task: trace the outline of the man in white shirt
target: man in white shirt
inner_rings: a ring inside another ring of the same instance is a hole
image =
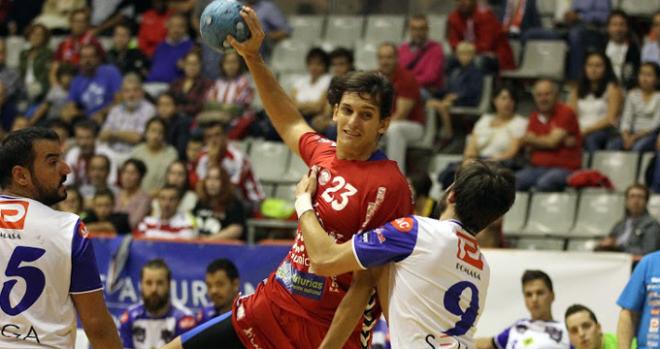
[[[321,348],[341,347],[354,327],[362,305],[367,303],[373,286],[377,285],[380,304],[390,326],[392,348],[411,348],[430,347],[457,348],[474,347],[473,336],[476,330],[476,323],[484,306],[491,269],[480,251],[474,235],[508,211],[515,198],[515,181],[513,173],[493,163],[473,160],[457,170],[455,183],[448,189],[447,206],[439,220],[417,216],[402,217],[376,229],[358,234],[349,242],[339,244],[323,229],[313,211],[311,196],[316,194],[316,167],[298,184],[296,206],[307,252],[311,260],[311,270],[320,275],[337,275],[344,272],[373,268],[371,280],[354,285],[341,303]]]
[[[477,349],[567,349],[571,348],[569,336],[564,323],[553,320],[552,312],[552,304],[555,298],[551,279],[546,273],[540,270],[526,270],[522,277],[522,286],[526,306],[530,314],[530,318],[523,318],[504,330],[495,337],[476,339]]]
[[[5,349],[24,348],[74,348],[76,333],[76,317],[79,318],[92,346],[96,348],[120,349],[121,345],[112,319],[104,302],[102,287],[92,245],[87,236],[87,231],[77,215],[53,210],[49,206],[66,199],[66,190],[63,184],[67,175],[71,172],[64,160],[59,139],[54,131],[42,128],[27,128],[10,134],[0,145],[0,185],[3,189],[0,195],[0,271],[4,276],[0,294],[0,347]]]

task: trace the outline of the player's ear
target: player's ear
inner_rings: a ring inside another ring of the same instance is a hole
[[[447,204],[455,204],[456,202],[456,196],[454,191],[452,190],[450,190],[447,195]]]
[[[386,133],[391,121],[391,117],[386,117],[380,121],[380,125],[378,131],[378,132],[380,135],[384,135]]]
[[[332,119],[336,124],[337,120],[337,113],[339,108],[339,104],[334,104],[332,107]]]
[[[32,182],[31,175],[30,171],[25,167],[19,166],[15,166],[12,170],[12,177],[14,182],[20,186],[27,186]]]

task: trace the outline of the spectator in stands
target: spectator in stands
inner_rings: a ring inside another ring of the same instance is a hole
[[[50,87],[49,76],[50,66],[53,56],[53,52],[48,46],[50,35],[50,31],[44,26],[40,24],[36,24],[27,28],[25,36],[30,45],[20,53],[20,58],[19,67],[21,79],[26,92],[29,103],[39,103],[48,92]]]
[[[660,281],[658,277],[658,270],[660,270],[660,252],[655,252],[644,257],[634,269],[630,279],[616,302],[621,308],[617,327],[618,349],[629,349],[634,348],[633,341],[636,336],[638,348],[652,348],[658,346],[657,332],[658,326],[658,320],[657,305],[659,297]]]
[[[438,204],[437,200],[436,200],[430,196],[430,192],[432,185],[431,177],[425,172],[417,172],[407,177],[413,190],[413,194],[415,205],[414,214],[419,216],[436,218],[439,217]]]
[[[61,201],[54,206],[56,210],[66,212],[77,214],[83,219],[85,218],[86,214],[84,210],[83,204],[83,200],[79,190],[77,186],[73,185],[68,185],[70,186],[66,186],[66,191],[67,195],[65,200]]]
[[[576,349],[617,349],[617,340],[616,336],[610,333],[603,333],[601,326],[592,310],[580,304],[573,304],[566,310],[565,317],[565,322],[570,338],[571,345]]]
[[[56,73],[56,80],[51,83],[44,100],[36,109],[31,118],[31,125],[39,125],[44,119],[49,120],[60,118],[63,110],[69,103],[69,99],[68,98],[70,85],[77,73],[76,67],[70,64],[65,63],[58,66]],[[72,103],[68,108],[72,109],[74,114],[78,112]]]
[[[137,6],[138,1],[112,0],[85,0],[88,2],[91,9],[90,18],[90,22],[94,27],[94,32],[98,35],[110,36],[114,27],[130,20],[133,20],[137,22]]]
[[[261,53],[265,60],[268,61],[270,57],[273,47],[279,42],[289,37],[292,31],[292,29],[281,11],[274,2],[267,0],[244,0],[243,2],[254,10],[262,26],[264,32],[266,36],[261,48]]]
[[[190,129],[193,120],[178,111],[176,105],[176,99],[173,94],[167,92],[158,95],[156,107],[156,116],[162,119],[166,125],[166,130],[165,139],[166,143],[174,147],[178,153],[178,158],[185,159],[185,153],[188,140],[190,136]]]
[[[525,343],[525,349],[563,348],[570,349],[569,336],[563,323],[555,321],[552,314],[552,304],[555,299],[552,281],[546,273],[540,270],[526,270],[522,277],[522,289],[526,307],[530,315],[530,319],[521,319],[511,326],[507,328],[498,335],[490,338],[476,338],[476,348],[481,349],[512,348],[516,342]]]
[[[165,261],[159,258],[148,261],[142,268],[140,272],[140,288],[141,302],[128,308],[121,316],[119,330],[122,341],[125,348],[160,348],[173,339],[192,328],[196,325],[196,321],[189,310],[171,301],[170,292],[172,281],[171,271]]]
[[[23,91],[23,85],[20,73],[16,70],[7,66],[6,63],[6,59],[7,51],[6,42],[4,38],[0,38],[0,80],[5,87],[5,97],[10,100],[15,101],[20,97]]]
[[[660,68],[656,63],[650,62],[645,62],[640,67],[638,78],[638,87],[629,91],[626,97],[620,127],[621,136],[616,139],[607,146],[612,150],[630,150],[638,152],[650,151],[654,150],[660,124],[660,93],[657,87],[660,74]]]
[[[328,54],[322,49],[318,47],[314,47],[307,52],[306,59],[307,75],[301,77],[293,82],[293,86],[291,92],[291,96],[300,112],[307,118],[311,118],[323,112],[327,103],[326,98],[329,85],[332,78],[329,74],[327,74],[330,62]]]
[[[329,53],[330,62],[330,70],[333,77],[342,76],[351,71],[355,71],[354,62],[354,56],[352,51],[346,48],[342,47],[337,47]]]
[[[180,112],[192,118],[196,117],[198,113],[202,111],[206,97],[207,92],[211,85],[212,81],[201,75],[201,57],[198,50],[194,50],[185,54],[182,61],[184,76],[173,81],[170,86],[169,92],[173,94],[176,100],[178,101],[177,106]]]
[[[90,24],[90,14],[88,8],[81,8],[73,11],[70,16],[70,34],[59,44],[55,53],[55,61],[60,64],[63,63],[70,63],[76,65],[81,62],[82,50],[86,45],[93,45],[96,49],[99,59],[102,60],[105,54],[101,44],[92,31]],[[52,66],[56,69],[57,63]]]
[[[611,9],[611,2],[607,1],[583,0],[572,0],[571,9],[565,12],[563,24],[569,28],[568,37],[569,53],[568,51],[567,80],[576,82],[579,77],[585,61],[585,57],[587,50],[595,50],[602,45],[602,41],[605,39],[602,35],[602,29],[606,23]]]
[[[235,197],[233,186],[230,181],[227,172],[216,165],[209,167],[207,176],[198,183],[197,191],[199,199],[193,211],[196,221],[196,226],[199,231],[200,236],[215,240],[239,240],[244,239],[245,221],[245,214],[243,205],[240,200]]]
[[[121,104],[112,107],[99,135],[100,140],[107,143],[115,152],[118,163],[123,163],[123,160],[127,158],[134,146],[140,142],[146,126],[147,121],[155,115],[155,108],[149,101],[145,99],[142,84],[139,77],[134,74],[129,74],[124,78],[121,89]]]
[[[433,109],[440,114],[442,120],[441,137],[446,140],[453,138],[455,129],[453,121],[457,121],[460,130],[464,120],[453,120],[450,111],[451,107],[475,107],[479,104],[483,90],[484,74],[475,64],[475,55],[476,53],[474,45],[468,42],[461,42],[456,49],[457,61],[452,61],[447,68],[447,80],[444,89],[437,92],[435,97],[431,99],[427,102],[427,106]]]
[[[228,123],[228,139],[242,139],[248,127],[254,120],[254,115],[251,109],[251,104],[254,98],[254,91],[250,83],[244,62],[238,53],[234,51],[226,51],[220,62],[220,76],[209,89],[206,97],[207,103],[217,104],[226,116]]]
[[[413,74],[417,82],[422,89],[422,95],[426,100],[437,91],[441,89],[443,85],[443,76],[445,60],[442,46],[437,42],[429,38],[429,24],[426,16],[422,14],[418,14],[411,17],[408,22],[410,39],[400,45],[398,49],[399,61],[400,66]]]
[[[583,72],[576,86],[572,86],[568,104],[577,114],[585,150],[591,152],[604,149],[608,143],[615,135],[614,125],[619,125],[619,116],[623,106],[624,98],[623,92],[617,81],[609,58],[602,52],[597,51],[587,54]]]
[[[195,191],[190,189],[191,188],[186,169],[186,164],[180,160],[176,160],[169,165],[166,172],[165,181],[166,186],[174,186],[182,193],[182,197],[176,210],[183,213],[188,213],[192,211],[197,204],[198,198]],[[159,200],[155,199],[152,203],[152,209],[151,214],[157,216],[161,214]]]
[[[515,39],[519,39],[522,43],[526,42],[530,33],[533,35],[542,27],[541,19],[537,9],[537,0],[527,0],[525,1],[506,1],[505,4],[502,21],[503,29],[508,35],[509,38]]]
[[[84,207],[88,209],[92,207],[92,199],[95,193],[100,190],[110,189],[113,193],[117,193],[118,189],[114,185],[109,182],[109,178],[111,166],[111,160],[106,155],[100,154],[95,154],[91,158],[87,167],[87,172],[86,177],[89,178],[89,182],[80,185],[79,187],[84,203]]]
[[[513,86],[503,85],[494,90],[492,103],[495,110],[494,114],[487,113],[480,117],[469,136],[463,154],[465,159],[484,159],[501,162],[504,166],[515,168],[514,160],[520,152],[522,138],[526,132],[528,120],[516,112],[518,100]],[[455,173],[461,162],[451,164],[439,174],[438,179],[443,188],[448,188],[453,182]]]
[[[130,158],[123,163],[120,172],[120,188],[114,208],[115,212],[128,214],[128,218],[131,231],[135,229],[142,220],[149,214],[151,206],[151,197],[140,188],[142,180],[148,172],[145,163],[138,159]]]
[[[150,62],[149,60],[138,48],[130,47],[132,32],[130,25],[126,23],[120,23],[114,27],[113,36],[113,46],[108,52],[107,59],[108,63],[113,65],[118,68],[123,75],[130,73],[138,74],[141,78],[145,78],[149,70]]]
[[[2,18],[2,27],[0,31],[3,35],[19,35],[24,32],[24,31],[41,12],[43,3],[43,0],[31,1],[23,1],[19,2],[6,0],[0,4],[0,18]],[[7,26],[7,30],[4,29],[5,25]]]
[[[633,184],[626,189],[625,194],[625,209],[626,215],[621,221],[617,222],[610,232],[608,237],[600,241],[597,250],[612,250],[625,252],[633,255],[634,260],[637,261],[647,254],[660,249],[660,225],[648,212],[647,207],[650,196],[650,192],[648,188],[641,184]]]
[[[530,116],[526,134],[521,138],[521,146],[528,148],[530,155],[529,164],[523,169],[516,173],[516,185],[518,191],[525,191],[533,187],[540,191],[562,191],[565,187],[567,178],[571,172],[581,167],[582,157],[582,139],[576,115],[570,107],[558,101],[559,88],[555,82],[545,79],[540,79],[534,84],[533,95],[537,109]]]
[[[238,296],[240,288],[240,280],[238,271],[234,263],[227,259],[221,258],[213,261],[207,266],[206,275],[206,282],[208,293],[208,297],[211,301],[211,305],[200,310],[197,316],[197,321],[198,325],[203,323],[215,317],[226,313],[231,310],[234,299]]]
[[[69,99],[71,103],[75,104],[76,108],[81,110],[84,115],[96,121],[99,125],[103,123],[108,112],[112,106],[113,101],[122,84],[122,76],[118,69],[111,65],[101,64],[101,58],[99,49],[95,46],[91,44],[84,44],[80,50],[80,58],[79,73],[73,80],[69,89]],[[62,115],[69,122],[72,120]]]
[[[97,132],[98,128],[96,124],[90,120],[83,120],[76,123],[73,128],[74,132],[75,145],[69,149],[65,156],[65,160],[71,169],[71,173],[67,178],[65,184],[74,184],[78,186],[89,184],[88,169],[91,160],[94,155],[99,154],[104,155],[110,159],[114,159],[114,152],[106,145],[97,141]],[[111,161],[108,180],[111,184],[116,182],[117,167],[115,163]]]
[[[136,146],[132,151],[130,157],[143,161],[147,169],[146,175],[142,180],[141,189],[153,197],[165,183],[165,175],[167,166],[177,159],[178,155],[174,147],[165,143],[165,135],[167,132],[167,127],[163,119],[156,117],[152,117],[146,124],[144,134],[144,141]]]
[[[175,185],[167,184],[162,187],[158,193],[157,198],[159,204],[160,212],[157,216],[153,213],[144,219],[138,226],[138,236],[142,236],[150,238],[179,239],[190,239],[198,237],[198,233],[195,227],[195,223],[194,218],[190,212],[181,212],[177,210],[181,201],[182,193]]]
[[[68,1],[54,0],[45,0],[39,16],[34,19],[33,23],[41,25],[50,30],[58,32],[65,32],[70,29],[70,15],[73,11],[84,8],[86,4],[86,0],[72,0]]]
[[[170,16],[167,21],[167,35],[164,41],[159,44],[155,50],[152,59],[151,69],[146,80],[152,82],[159,82],[170,83],[179,78],[182,74],[178,66],[180,60],[193,48],[193,42],[187,35],[187,19],[184,15],[175,13]]]
[[[63,154],[65,154],[74,146],[73,142],[70,138],[69,125],[68,125],[60,119],[53,119],[45,123],[45,127],[53,130],[58,136],[60,143],[61,149]],[[29,121],[25,125],[29,126]]]
[[[627,14],[623,10],[617,9],[613,9],[610,13],[608,18],[607,27],[608,39],[605,46],[601,48],[609,58],[612,63],[613,69],[616,76],[621,85],[626,89],[632,89],[636,83],[640,62],[640,48],[638,42],[632,36],[630,32],[630,20]]]
[[[487,7],[477,4],[477,0],[458,0],[456,9],[449,14],[448,21],[448,40],[453,49],[456,50],[460,42],[465,41],[473,43],[479,56],[478,66],[490,73],[496,73],[500,70],[507,70],[515,68],[513,56],[506,33],[504,32],[501,24],[497,19],[493,12]]]
[[[642,49],[641,60],[643,62],[653,62],[660,65],[660,11],[658,11],[653,15],[652,24],[652,33],[655,38],[655,41],[650,41],[645,44]]]
[[[263,199],[265,199],[265,195],[258,178],[254,175],[249,158],[238,149],[227,142],[227,138],[224,131],[223,125],[219,123],[208,123],[203,126],[204,142],[205,146],[199,157],[196,172],[196,178],[201,179],[206,177],[208,167],[214,164],[219,164],[226,170],[230,177],[232,183],[240,193],[240,197],[245,203],[249,205],[251,210],[256,210]]]
[[[94,194],[91,208],[88,212],[83,220],[89,232],[95,234],[109,234],[113,235],[130,233],[131,229],[129,225],[128,215],[125,213],[117,213],[112,211],[115,205],[115,197],[112,191],[108,189],[100,189]]]
[[[406,149],[408,144],[422,138],[424,132],[425,114],[423,108],[420,88],[412,74],[399,66],[396,46],[392,43],[381,43],[377,49],[378,71],[390,79],[393,85],[395,96],[395,100],[390,123],[385,135],[387,154],[389,159],[397,162],[400,169],[405,175],[406,165]]]
[[[3,130],[7,131],[11,131],[13,127],[14,119],[17,117],[18,113],[15,101],[8,98],[7,93],[7,89],[4,82],[0,80],[0,114],[1,118],[0,122]]]
[[[168,19],[175,12],[167,7],[167,0],[151,0],[152,7],[143,14],[138,33],[138,48],[150,58],[152,57],[158,45],[162,43],[165,39],[168,31],[167,26]]]
[[[198,163],[204,147],[204,143],[203,136],[198,133],[194,133],[196,134],[191,134],[191,136],[188,140],[186,145],[185,156],[184,158],[187,171],[187,179],[190,187],[196,187],[197,181],[198,181],[197,170]]]

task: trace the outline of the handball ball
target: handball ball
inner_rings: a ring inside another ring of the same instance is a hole
[[[250,37],[249,29],[240,14],[242,8],[241,4],[234,0],[215,0],[208,5],[204,10],[200,19],[200,31],[202,39],[212,48],[219,50],[223,47],[223,42],[230,33],[237,41],[242,42],[246,40]]]

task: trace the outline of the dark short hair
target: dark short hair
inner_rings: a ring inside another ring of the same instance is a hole
[[[140,183],[148,171],[145,164],[142,160],[134,158],[128,158],[122,165],[121,170],[123,171],[127,166],[131,165],[135,167],[139,174],[140,178]]]
[[[95,122],[91,120],[86,119],[75,123],[74,126],[74,135],[76,129],[84,129],[89,131],[96,137],[98,131],[98,127],[96,123]]]
[[[305,59],[306,64],[309,64],[312,59],[317,59],[321,61],[324,66],[326,71],[327,71],[328,68],[330,64],[330,58],[326,51],[319,47],[313,47],[307,52],[306,57],[306,61]]]
[[[113,203],[115,202],[115,198],[114,193],[109,189],[107,188],[97,189],[93,196],[94,200],[95,199],[99,197],[109,197]]]
[[[15,166],[19,166],[27,168],[32,172],[36,154],[34,147],[34,143],[40,140],[54,141],[59,143],[60,140],[56,132],[49,128],[37,127],[30,127],[9,133],[5,139],[0,144],[0,187],[5,188],[12,184],[12,171]]]
[[[430,190],[432,186],[432,181],[428,173],[419,171],[409,176],[409,179],[414,190],[416,195],[420,195],[429,196]]]
[[[627,187],[624,193],[624,197],[627,198],[631,190],[636,189],[642,190],[644,192],[647,203],[650,198],[650,192],[649,188],[645,185],[640,183],[634,183]]]
[[[25,39],[29,41],[30,34],[31,36],[34,31],[35,30],[40,29],[44,31],[44,46],[48,46],[51,36],[51,31],[44,25],[40,23],[35,23],[28,26],[25,30]]]
[[[454,182],[451,188],[455,196],[455,211],[465,230],[475,235],[509,210],[515,199],[515,177],[512,171],[503,167],[496,163],[479,160],[467,161],[460,166],[456,173]]]
[[[373,99],[379,107],[380,119],[390,117],[392,111],[394,91],[392,84],[387,78],[378,72],[370,71],[356,71],[347,73],[345,76],[333,78],[329,88],[327,99],[331,106],[338,105],[345,93],[358,93],[362,99]]]
[[[147,129],[154,123],[160,123],[163,128],[163,136],[167,135],[168,131],[168,126],[165,120],[159,116],[154,116],[149,119],[145,125],[144,132],[145,136],[146,135]]]
[[[656,80],[660,77],[660,64],[659,66],[656,62],[650,61],[646,61],[641,63],[639,70],[640,72],[643,67],[647,66],[652,68],[655,74]],[[655,89],[658,90],[658,86],[659,82],[657,80],[656,83]],[[637,82],[639,86],[639,81],[637,81]]]
[[[625,21],[628,28],[630,24],[628,15],[624,10],[620,9],[612,9],[609,14],[607,20],[608,25],[610,21],[613,17],[622,17]]]
[[[177,197],[180,201],[183,197],[184,193],[178,187],[173,184],[170,184],[166,183],[160,188],[159,192],[165,190],[173,190],[176,192],[177,196]]]
[[[331,61],[337,58],[346,58],[352,67],[354,63],[354,56],[353,51],[347,48],[343,47],[338,47],[336,48],[330,52],[329,57],[330,55],[330,61]]]
[[[206,274],[213,274],[219,271],[224,270],[227,276],[231,281],[235,280],[239,278],[239,274],[237,269],[235,265],[231,260],[225,258],[221,258],[213,261],[208,265],[206,270]]]
[[[56,74],[57,79],[61,79],[64,75],[74,76],[76,75],[78,70],[76,66],[72,64],[68,63],[63,63],[59,65],[57,69]]]
[[[499,96],[504,91],[508,92],[510,96],[514,102],[514,109],[518,104],[519,100],[519,96],[518,91],[511,83],[507,82],[503,83],[497,83],[492,94],[492,98],[493,100]],[[491,109],[495,110],[494,102]]]
[[[574,314],[582,311],[586,311],[589,315],[592,320],[597,324],[599,323],[595,315],[592,310],[585,306],[580,304],[573,304],[567,308],[564,319],[566,320],[568,317]]]
[[[428,19],[426,15],[422,13],[415,13],[417,14],[413,14],[409,19],[409,21],[416,20],[423,20],[427,22],[428,22]]]
[[[522,277],[521,281],[523,286],[529,282],[536,280],[542,280],[549,290],[554,293],[552,281],[548,274],[540,270],[525,270]]]
[[[140,271],[140,280],[143,280],[144,270],[148,268],[151,269],[162,269],[166,270],[166,273],[168,282],[171,281],[171,271],[169,267],[166,263],[162,258],[157,258],[149,261],[145,264],[143,266]]]

